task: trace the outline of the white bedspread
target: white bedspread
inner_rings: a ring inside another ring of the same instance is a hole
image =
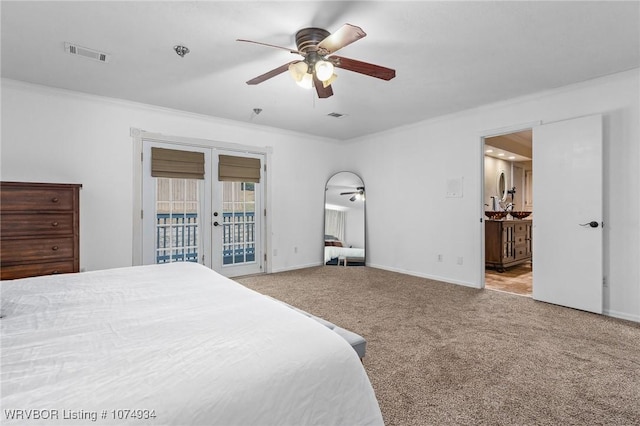
[[[347,247],[329,246],[325,246],[325,263],[330,260],[337,258],[341,256],[357,258],[364,258],[364,248],[353,248]]]
[[[384,424],[371,384],[354,350],[339,336],[319,323],[202,266],[191,263],[175,263],[7,281],[1,283],[2,299],[1,372],[2,380],[1,407],[3,424],[54,424],[57,412],[58,424],[267,425],[351,425]]]

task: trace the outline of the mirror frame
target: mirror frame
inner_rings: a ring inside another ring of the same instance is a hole
[[[506,201],[507,195],[507,186],[508,188],[507,182],[506,171],[503,169],[499,169],[496,180],[496,190],[498,195],[498,199],[503,202]],[[500,184],[502,180],[502,185]]]
[[[326,248],[325,238],[327,234],[326,233],[326,215],[327,195],[330,185],[332,179],[339,175],[345,174],[349,174],[353,176],[354,180],[358,180],[360,182],[354,182],[353,185],[354,189],[362,186],[364,199],[362,199],[362,231],[363,235],[362,248],[364,251],[361,264],[366,266],[366,253],[367,255],[366,245],[366,187],[361,176],[354,172],[345,170],[334,173],[330,176],[325,183],[324,206],[325,215],[323,221],[323,242]],[[324,246],[323,249],[323,260],[322,265],[326,265],[326,261],[324,258]]]

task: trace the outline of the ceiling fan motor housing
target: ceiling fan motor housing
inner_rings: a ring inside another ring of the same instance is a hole
[[[297,32],[295,37],[296,41],[296,45],[299,51],[306,54],[317,51],[317,45],[323,40],[330,35],[330,32],[324,29],[312,27],[302,29]]]

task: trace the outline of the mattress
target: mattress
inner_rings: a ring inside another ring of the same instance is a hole
[[[381,425],[383,421],[372,386],[357,355],[345,340],[318,322],[195,263],[171,263],[0,282],[2,301],[1,407],[3,424],[84,424],[241,425]]]

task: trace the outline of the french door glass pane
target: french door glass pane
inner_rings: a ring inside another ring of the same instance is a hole
[[[156,256],[156,263],[165,263],[185,261],[198,262],[199,226],[199,187],[200,181],[195,179],[156,178],[156,234],[155,238]]]
[[[243,182],[223,182],[223,265],[232,265],[255,262],[255,184]]]

